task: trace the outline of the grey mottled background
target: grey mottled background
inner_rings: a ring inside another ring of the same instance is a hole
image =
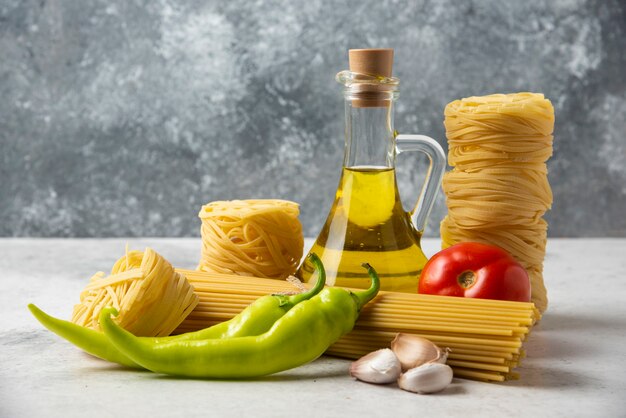
[[[556,203],[548,216],[551,236],[626,236],[626,2],[617,0],[503,1],[415,1],[365,0],[348,4],[315,0],[254,1],[0,0],[0,236],[182,236],[199,234],[198,209],[210,200],[259,197],[292,199],[301,203],[306,235],[316,236],[330,206],[339,177],[343,148],[343,103],[334,74],[347,67],[347,48],[392,46],[396,51],[395,74],[401,78],[402,93],[397,109],[396,125],[400,132],[429,134],[445,145],[442,117],[444,105],[457,98],[496,92],[543,91],[556,107],[555,155],[548,165]],[[415,198],[425,162],[414,156],[404,156],[398,161],[401,190],[408,207]],[[434,236],[446,209],[440,195],[427,232]]]

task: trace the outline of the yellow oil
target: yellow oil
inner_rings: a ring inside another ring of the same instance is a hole
[[[369,286],[369,279],[366,270],[360,265],[366,261],[375,268],[381,279],[381,289],[405,292],[417,292],[418,281],[421,271],[427,260],[420,247],[420,234],[414,228],[409,215],[403,209],[397,188],[394,168],[361,166],[357,167],[344,168],[333,206],[320,234],[311,250],[321,258],[326,269],[327,284],[346,287],[365,288]],[[305,282],[309,281],[314,271],[313,265],[305,261],[298,272],[298,276]]]

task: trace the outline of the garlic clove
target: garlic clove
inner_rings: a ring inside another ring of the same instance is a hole
[[[350,371],[350,375],[359,380],[370,383],[384,384],[391,383],[397,380],[401,373],[401,366],[398,359],[391,349],[386,348],[375,351],[364,356],[351,364]]]
[[[448,350],[442,350],[436,345],[429,340],[415,335],[410,334],[398,333],[391,343],[391,348],[398,358],[402,366],[402,370],[405,371],[419,366],[426,363],[433,362],[445,363],[447,359]]]
[[[444,364],[434,362],[424,364],[420,366],[409,370],[403,374],[398,380],[399,387],[404,390],[416,393],[425,394],[438,392],[444,389],[451,383],[453,376],[453,371],[449,366]]]
[[[443,364],[446,364],[448,357],[449,353],[453,350],[447,347],[442,350],[439,351],[441,351],[441,355],[440,356],[435,362]]]

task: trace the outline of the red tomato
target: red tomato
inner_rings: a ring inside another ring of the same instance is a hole
[[[428,261],[423,270],[419,282],[418,293],[490,299],[518,301],[529,302],[531,295],[531,290],[529,277],[525,269],[507,252],[499,247],[471,242],[463,242],[450,247],[437,253]]]

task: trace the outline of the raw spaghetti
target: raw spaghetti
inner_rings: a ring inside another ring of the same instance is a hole
[[[199,214],[202,221],[201,233],[202,237],[202,252],[198,270],[217,273],[233,273],[239,275],[279,279],[283,279],[294,273],[303,253],[303,243],[302,226],[298,219],[299,209],[297,203],[281,200],[236,200],[232,201],[217,201],[203,206]]]
[[[441,347],[452,348],[448,361],[456,376],[479,380],[498,381],[516,378],[518,374],[513,370],[524,356],[522,345],[533,325],[540,317],[538,310],[530,303],[413,294],[381,291],[378,296],[363,309],[353,331],[342,338],[327,350],[327,354],[353,359],[380,348],[388,347],[397,332],[412,333],[429,339]],[[191,282],[200,300],[199,304],[181,324],[175,333],[194,331],[232,318],[256,299],[266,294],[299,290],[291,282],[194,271],[180,270]]]
[[[101,309],[107,306],[114,306],[119,312],[116,321],[125,329],[139,336],[168,336],[198,304],[198,297],[184,275],[175,271],[170,263],[149,247],[144,251],[130,251],[116,262],[112,269],[111,274],[107,276],[102,272],[96,273],[90,280],[89,284],[80,295],[80,303],[75,305],[71,321],[79,325],[99,330],[98,320]]]
[[[445,109],[445,125],[449,148],[448,160],[453,170],[444,174],[443,183],[449,213],[441,223],[441,234],[444,248],[463,241],[475,241],[496,245],[510,252],[527,270],[531,279],[532,300],[542,312],[547,308],[547,295],[542,276],[548,224],[541,218],[552,205],[552,195],[547,176],[546,160],[552,155],[554,112],[552,105],[542,94],[528,93],[501,94],[461,99],[448,104]]]

